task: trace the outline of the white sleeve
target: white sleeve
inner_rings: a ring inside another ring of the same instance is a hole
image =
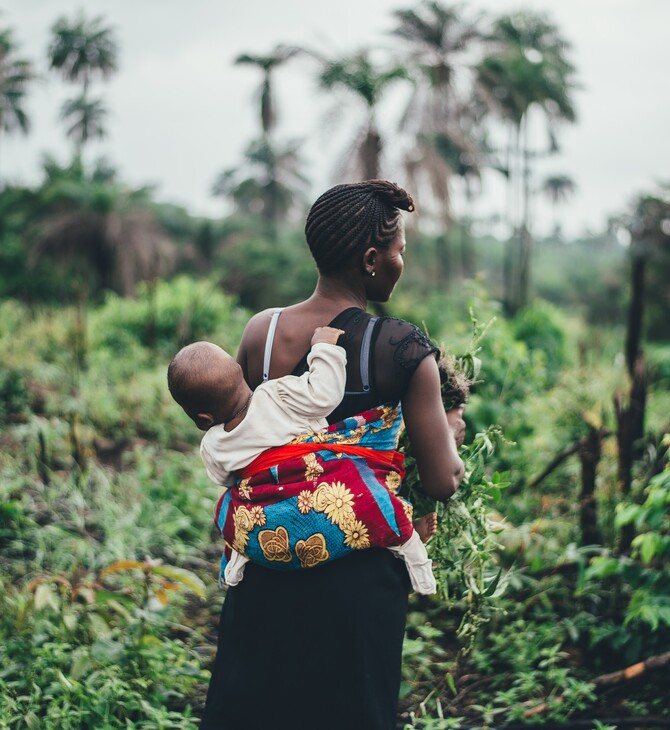
[[[214,434],[211,430],[206,433],[201,442],[200,447],[200,454],[209,477],[215,484],[225,486],[232,486],[235,481],[235,477],[223,467],[219,460],[215,457],[216,447]]]
[[[311,418],[323,418],[330,414],[341,401],[344,394],[346,379],[346,353],[342,347],[325,343],[316,343],[309,352],[307,359],[309,369],[301,376],[287,376],[277,380],[277,393],[287,409],[299,416]]]

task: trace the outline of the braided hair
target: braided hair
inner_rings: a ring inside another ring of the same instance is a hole
[[[314,203],[308,215],[305,228],[307,242],[318,269],[323,275],[335,271],[357,254],[361,254],[370,246],[389,247],[396,236],[400,209],[410,212],[414,210],[414,202],[410,194],[394,183],[383,180],[369,180],[356,183],[338,185],[326,191]]]

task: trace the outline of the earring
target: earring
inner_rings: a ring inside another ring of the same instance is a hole
[[[374,270],[370,272],[370,274],[373,278],[376,274],[376,273]]]

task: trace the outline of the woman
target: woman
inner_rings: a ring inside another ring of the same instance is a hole
[[[310,570],[280,572],[249,564],[243,582],[227,591],[219,629],[219,644],[203,719],[202,730],[392,730],[395,726],[409,582],[405,566],[387,550],[370,548]],[[319,273],[315,291],[307,300],[280,311],[267,310],[252,317],[244,332],[237,357],[252,389],[266,379],[304,371],[312,334],[317,326],[329,325],[346,331],[339,341],[347,353],[347,385],[344,400],[328,419],[332,423],[380,405],[399,401],[424,489],[436,499],[447,500],[459,486],[464,468],[456,450],[465,430],[460,409],[443,413],[435,346],[412,324],[388,317],[374,318],[366,312],[367,301],[387,302],[402,272],[405,247],[404,223],[399,210],[413,211],[412,196],[391,182],[374,180],[331,188],[315,202],[307,218],[305,236]]]

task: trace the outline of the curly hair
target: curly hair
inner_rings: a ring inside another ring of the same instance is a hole
[[[394,183],[384,180],[368,180],[362,182],[338,185],[326,191],[313,204],[306,220],[305,233],[308,245],[319,271],[324,274],[335,271],[357,254],[363,253],[367,247],[374,245],[383,248],[390,246],[396,234],[401,210],[412,212],[414,208],[414,201],[409,193]]]

